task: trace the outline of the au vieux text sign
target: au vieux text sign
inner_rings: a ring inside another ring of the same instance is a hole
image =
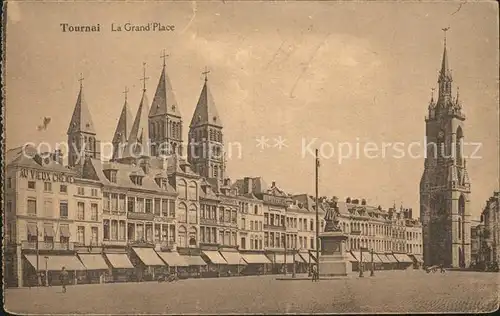
[[[37,180],[57,182],[62,182],[73,183],[74,181],[74,176],[70,175],[60,172],[53,172],[41,171],[29,169],[21,169],[20,174],[21,178],[27,178],[33,180]]]

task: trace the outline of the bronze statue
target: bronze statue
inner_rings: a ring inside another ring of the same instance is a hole
[[[338,205],[336,200],[334,200],[333,203],[332,207],[327,207],[325,216],[324,218],[326,223],[324,231],[327,232],[334,232],[341,231],[339,224],[338,216],[339,214]]]

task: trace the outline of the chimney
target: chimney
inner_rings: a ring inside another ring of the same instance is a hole
[[[359,200],[358,199],[354,199],[353,201],[352,199],[352,204],[359,204]]]
[[[363,198],[361,201],[362,206],[363,205],[366,205],[366,199]]]
[[[272,187],[276,187],[276,182],[274,181],[272,181]]]
[[[244,184],[243,193],[248,194],[253,192],[253,183],[252,181],[253,179],[249,177],[245,177],[244,180]]]
[[[61,150],[60,149],[56,149],[52,155],[52,160],[56,162],[61,165],[63,164],[63,155]]]
[[[409,218],[413,218],[412,215],[412,208],[409,208]]]

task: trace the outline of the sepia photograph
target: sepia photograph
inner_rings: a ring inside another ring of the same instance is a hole
[[[268,314],[489,313],[500,308],[500,192],[499,13],[497,1],[32,1],[9,0],[3,4],[2,109],[2,258],[4,309],[11,314],[123,314]]]

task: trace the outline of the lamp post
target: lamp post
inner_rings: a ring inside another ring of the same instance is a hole
[[[295,278],[296,276],[296,263],[295,259],[296,251],[296,247],[293,247],[293,263],[292,278]]]
[[[371,269],[370,276],[374,276],[374,252],[373,247],[370,251],[371,255]]]
[[[49,257],[48,256],[44,256],[45,260],[45,278],[46,286],[49,286],[48,277],[48,261]]]
[[[38,241],[39,233],[38,224],[37,222],[36,229],[36,235],[37,237],[35,242],[36,254],[36,268],[37,282],[37,286],[40,286],[41,282],[41,277],[39,269],[39,239]]]
[[[359,269],[359,277],[364,277],[363,272],[363,258],[362,253],[363,249],[364,248],[360,247],[360,252]]]

